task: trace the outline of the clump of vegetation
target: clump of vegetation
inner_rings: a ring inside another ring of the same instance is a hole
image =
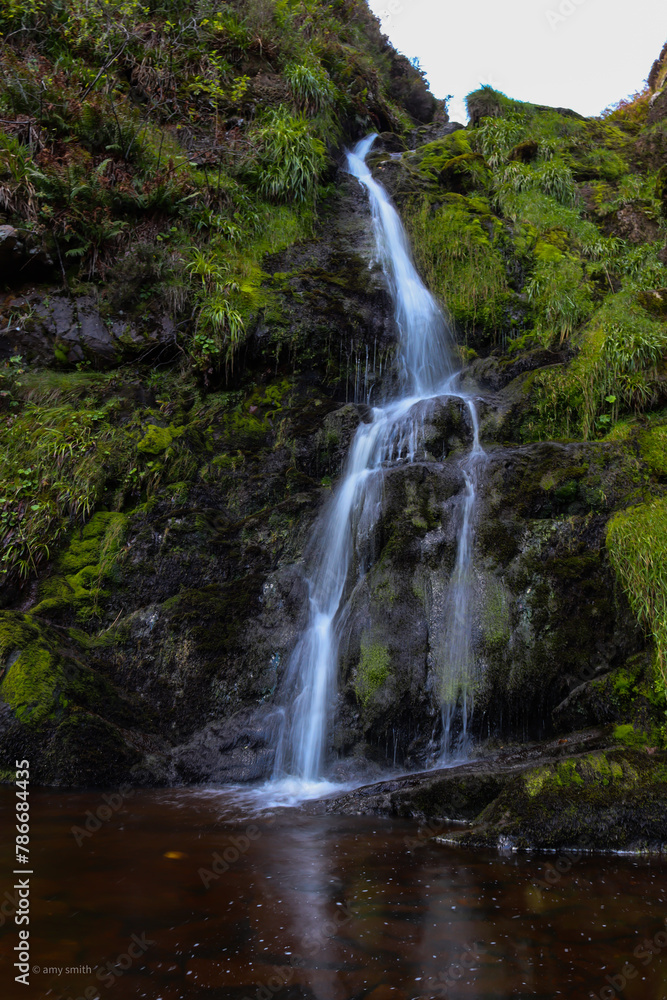
[[[426,198],[406,213],[409,229],[417,260],[428,284],[446,303],[465,338],[481,327],[496,339],[501,328],[508,282],[499,246],[498,233],[484,202],[451,195],[449,201],[439,208],[432,208]]]
[[[317,182],[325,161],[325,145],[311,133],[309,125],[305,118],[292,114],[282,106],[267,113],[264,120],[255,125],[250,136],[253,153],[248,165],[248,174],[261,197],[277,202],[293,200],[303,202],[313,198]]]
[[[639,306],[631,292],[608,297],[593,318],[581,342],[577,357],[568,365],[552,367],[535,375],[536,408],[539,419],[537,433],[556,438],[580,436],[586,439],[608,432],[621,414],[643,412],[656,402],[662,390],[661,363],[667,347],[667,334],[663,324],[653,319]]]
[[[655,641],[655,663],[657,682],[661,695],[667,698],[667,500],[655,500],[619,512],[610,520],[607,533],[607,548],[611,562],[627,594],[633,611]]]
[[[327,109],[334,103],[335,95],[335,89],[328,74],[321,65],[312,66],[301,64],[289,64],[285,70],[285,76],[290,87],[297,110],[306,114],[312,115]]]

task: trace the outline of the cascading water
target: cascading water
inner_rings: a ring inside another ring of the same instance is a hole
[[[290,775],[308,783],[322,774],[331,711],[335,697],[339,641],[337,621],[343,608],[349,572],[355,558],[363,566],[360,539],[369,535],[377,518],[382,472],[389,465],[416,460],[426,404],[438,397],[453,395],[467,402],[474,433],[473,447],[463,469],[466,487],[456,567],[450,590],[450,614],[446,631],[443,694],[444,753],[448,750],[452,719],[463,691],[463,728],[467,731],[469,678],[471,664],[469,606],[472,517],[475,495],[475,469],[482,454],[474,402],[453,389],[452,337],[441,310],[417,274],[401,219],[381,185],[376,182],[364,162],[376,136],[369,136],[347,153],[347,169],[368,191],[378,253],[394,300],[401,362],[402,395],[384,406],[373,409],[371,423],[361,424],[354,436],[340,485],[317,525],[308,551],[313,567],[308,582],[308,623],[291,657],[281,693],[283,710],[274,768],[274,779]]]
[[[468,748],[468,725],[472,708],[472,697],[477,679],[476,665],[472,645],[472,619],[474,604],[472,581],[472,554],[473,522],[479,466],[486,456],[479,442],[479,428],[476,410],[472,400],[467,399],[473,430],[473,447],[461,466],[466,486],[463,507],[462,523],[459,531],[456,563],[450,584],[445,629],[445,638],[442,659],[444,668],[441,680],[440,700],[442,707],[442,721],[443,735],[440,758],[441,762],[464,754]],[[460,721],[460,732],[454,733],[456,720]]]

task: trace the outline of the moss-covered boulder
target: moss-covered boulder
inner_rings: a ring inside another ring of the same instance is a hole
[[[570,847],[587,850],[597,849],[660,853],[667,852],[667,754],[626,749],[610,749],[585,754],[531,769],[511,781],[498,797],[481,812],[465,832],[447,836],[446,842],[466,845],[556,849]]]
[[[9,772],[16,756],[30,758],[32,777],[37,783],[74,786],[113,785],[126,781],[142,783],[161,783],[166,777],[164,746],[158,736],[155,721],[136,700],[120,694],[104,675],[83,661],[91,658],[91,650],[71,635],[60,633],[28,615],[2,611],[0,622],[0,767]],[[155,756],[142,772],[139,768],[149,744]]]

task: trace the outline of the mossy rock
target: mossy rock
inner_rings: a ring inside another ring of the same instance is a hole
[[[367,637],[361,641],[361,657],[356,672],[354,687],[356,695],[362,706],[366,708],[386,682],[390,674],[391,658],[387,647],[377,642],[370,642]]]
[[[84,527],[74,532],[69,545],[56,559],[52,575],[44,580],[39,589],[40,601],[33,609],[33,614],[50,617],[73,607],[79,620],[85,622],[100,611],[100,602],[109,594],[103,585],[115,576],[118,562],[122,549],[128,518],[122,513],[101,511],[96,513]]]
[[[638,295],[638,301],[643,308],[654,316],[664,320],[667,316],[667,289],[661,288],[662,289],[646,290],[640,291]]]
[[[244,624],[256,609],[258,599],[264,579],[259,576],[250,576],[223,584],[213,584],[197,589],[185,589],[165,603],[164,609],[167,613],[170,629],[179,633],[186,629],[199,653],[207,659],[216,659],[236,648],[241,637]]]
[[[439,183],[447,190],[455,193],[466,194],[480,188],[485,188],[491,178],[491,173],[483,157],[479,154],[470,152],[449,159],[442,168],[438,177]]]
[[[623,748],[597,751],[532,768],[512,780],[496,799],[477,816],[469,830],[448,838],[450,842],[467,845],[557,849],[567,847],[647,851],[667,850],[667,753],[656,753],[652,756],[641,750]]]
[[[83,710],[103,716],[113,724],[128,728],[140,728],[146,731],[155,731],[155,724],[143,707],[121,696],[110,681],[86,662],[84,658],[95,657],[95,643],[88,640],[88,648],[84,648],[71,636],[65,636],[34,620],[31,616],[12,611],[0,612],[0,665],[3,669],[0,685],[0,700],[6,704],[22,730],[33,732],[48,732],[66,720],[72,712]]]
[[[63,715],[67,703],[63,696],[63,677],[60,662],[40,627],[33,623],[28,616],[9,611],[0,613],[0,662],[3,668],[0,697],[11,708],[16,720],[31,727],[38,727]]]
[[[171,431],[168,427],[162,427],[150,424],[145,429],[145,434],[140,440],[137,445],[137,449],[140,453],[150,455],[157,455],[166,451],[173,441],[173,435]]]
[[[667,477],[667,426],[660,426],[641,433],[637,439],[642,457],[654,474],[661,477]]]
[[[124,782],[136,783],[132,770],[142,763],[143,756],[138,750],[128,744],[119,728],[100,716],[77,710],[60,724],[51,737],[42,764],[50,773],[50,783],[70,787],[112,787]]]
[[[521,142],[512,148],[508,155],[508,160],[513,161],[517,161],[526,163],[531,162],[536,159],[539,151],[539,143],[532,139],[528,139]]]

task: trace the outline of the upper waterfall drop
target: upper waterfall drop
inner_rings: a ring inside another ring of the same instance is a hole
[[[373,133],[347,152],[347,169],[366,189],[369,195],[377,248],[395,305],[395,318],[399,330],[402,371],[406,384],[407,394],[422,398],[428,398],[443,390],[446,382],[457,370],[452,357],[454,341],[450,329],[436,300],[423,283],[414,265],[410,248],[401,219],[383,187],[374,179],[366,163],[366,158],[377,136]]]

